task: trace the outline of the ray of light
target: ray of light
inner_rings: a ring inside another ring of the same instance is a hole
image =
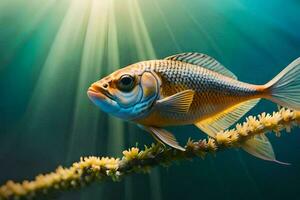
[[[153,0],[153,2],[157,11],[161,17],[159,18],[162,19],[163,23],[167,30],[173,43],[174,44],[177,51],[180,52],[181,52],[181,48],[176,39],[174,32],[173,32],[169,23],[167,19],[166,18],[165,14],[162,10],[160,5],[158,4],[157,0]]]
[[[91,82],[96,81],[104,72],[102,65],[104,61],[106,41],[107,18],[108,6],[108,1],[104,1],[92,0],[91,8],[83,50],[76,95],[76,100],[74,108],[73,125],[69,141],[69,146],[68,150],[67,161],[70,162],[82,155],[82,150],[84,149],[86,153],[95,154],[97,137],[101,133],[98,128],[100,122],[99,119],[99,112],[96,106],[92,105],[87,98],[86,91]],[[104,120],[99,126],[103,126]]]
[[[115,15],[114,8],[114,2],[115,1],[111,0],[109,2],[108,23],[108,33],[107,44],[108,42],[107,51],[107,57],[108,61],[107,63],[110,69],[114,71],[120,68],[119,53],[118,41],[117,30]],[[107,134],[108,134],[108,152],[113,155],[116,155],[124,149],[124,122],[120,119],[110,116],[109,115],[108,126],[109,130]]]
[[[32,96],[25,119],[28,119],[29,132],[34,132],[33,129],[38,130],[42,134],[48,132],[48,126],[51,131],[58,131],[50,134],[61,134],[62,131],[66,129],[67,123],[62,119],[69,119],[68,115],[72,110],[72,104],[69,100],[75,90],[73,83],[77,80],[76,65],[73,63],[80,63],[80,58],[83,40],[85,33],[90,5],[89,3],[77,0],[71,2],[70,6],[59,30],[43,67]],[[63,139],[65,135],[56,135],[55,140]],[[53,129],[52,124],[57,124]],[[49,111],[56,110],[56,113]],[[26,138],[31,138],[28,134]],[[43,129],[38,128],[43,126]]]
[[[11,0],[13,1],[5,4],[1,2],[0,13],[0,25],[7,28],[1,31],[2,36],[0,39],[0,43],[5,45],[5,51],[0,52],[1,60],[0,70],[3,70],[8,62],[12,59],[18,47],[22,45],[27,39],[30,35],[39,25],[42,21],[47,15],[54,6],[58,9],[64,2],[57,2],[57,0],[50,0],[45,2],[39,1],[35,1],[31,0],[30,2],[26,1],[19,1]],[[16,13],[11,20],[10,16],[12,13]],[[9,21],[10,25],[5,25]],[[13,27],[11,24],[14,24]]]
[[[156,57],[154,49],[149,35],[146,27],[138,2],[135,0],[133,0],[128,2],[130,19],[132,24],[134,39],[136,46],[138,58],[141,60],[148,59],[153,59]]]

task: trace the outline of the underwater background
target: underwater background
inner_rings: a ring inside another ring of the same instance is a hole
[[[250,0],[79,0],[0,0],[0,185],[11,179],[17,181],[32,179],[38,174],[53,171],[58,165],[69,166],[83,156],[95,155],[100,156],[120,156],[123,150],[136,145],[141,146],[154,142],[151,136],[134,125],[112,117],[102,112],[87,98],[86,91],[91,83],[123,66],[143,60],[161,58],[181,52],[201,52],[214,57],[245,82],[263,84],[270,80],[292,61],[300,56],[300,0],[274,0],[270,1]],[[219,153],[215,156],[208,156],[205,160],[197,159],[176,164],[168,168],[157,167],[149,174],[140,174],[127,177],[119,183],[109,183],[95,184],[79,191],[73,191],[62,195],[57,199],[101,199],[110,200],[153,199],[157,200],[170,199],[280,199],[299,199],[300,175],[300,129],[295,128],[292,132],[277,138],[271,133],[269,137],[279,160],[293,165],[287,166],[260,160],[240,150],[229,150]],[[183,145],[189,137],[197,139],[206,137],[198,129],[192,126],[170,128]],[[277,106],[270,102],[262,101],[247,115],[277,110]]]

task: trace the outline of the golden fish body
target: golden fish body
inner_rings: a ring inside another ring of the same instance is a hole
[[[162,110],[154,109],[150,114],[141,119],[134,120],[138,123],[145,125],[149,125],[161,127],[165,126],[191,124],[207,119],[236,105],[251,99],[261,98],[266,92],[263,86],[253,85],[241,82],[237,80],[199,66],[183,62],[170,60],[154,60],[137,63],[135,67],[139,67],[141,71],[151,71],[158,75],[161,82],[160,93],[160,98],[162,99],[180,92],[187,90],[193,90],[195,93],[189,109],[187,113],[165,112]]]

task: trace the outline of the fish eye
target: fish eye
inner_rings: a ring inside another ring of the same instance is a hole
[[[125,75],[121,76],[121,77],[118,82],[118,89],[120,89],[122,91],[127,92],[131,91],[134,87],[134,77],[133,77],[130,75]]]

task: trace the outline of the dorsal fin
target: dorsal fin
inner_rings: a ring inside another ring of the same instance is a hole
[[[180,61],[188,63],[195,65],[202,66],[200,67],[206,68],[210,70],[221,74],[234,79],[238,79],[237,78],[232,72],[227,69],[215,59],[207,55],[199,53],[194,53],[190,52],[192,53],[183,53],[170,56],[164,59],[168,60],[179,61]]]

